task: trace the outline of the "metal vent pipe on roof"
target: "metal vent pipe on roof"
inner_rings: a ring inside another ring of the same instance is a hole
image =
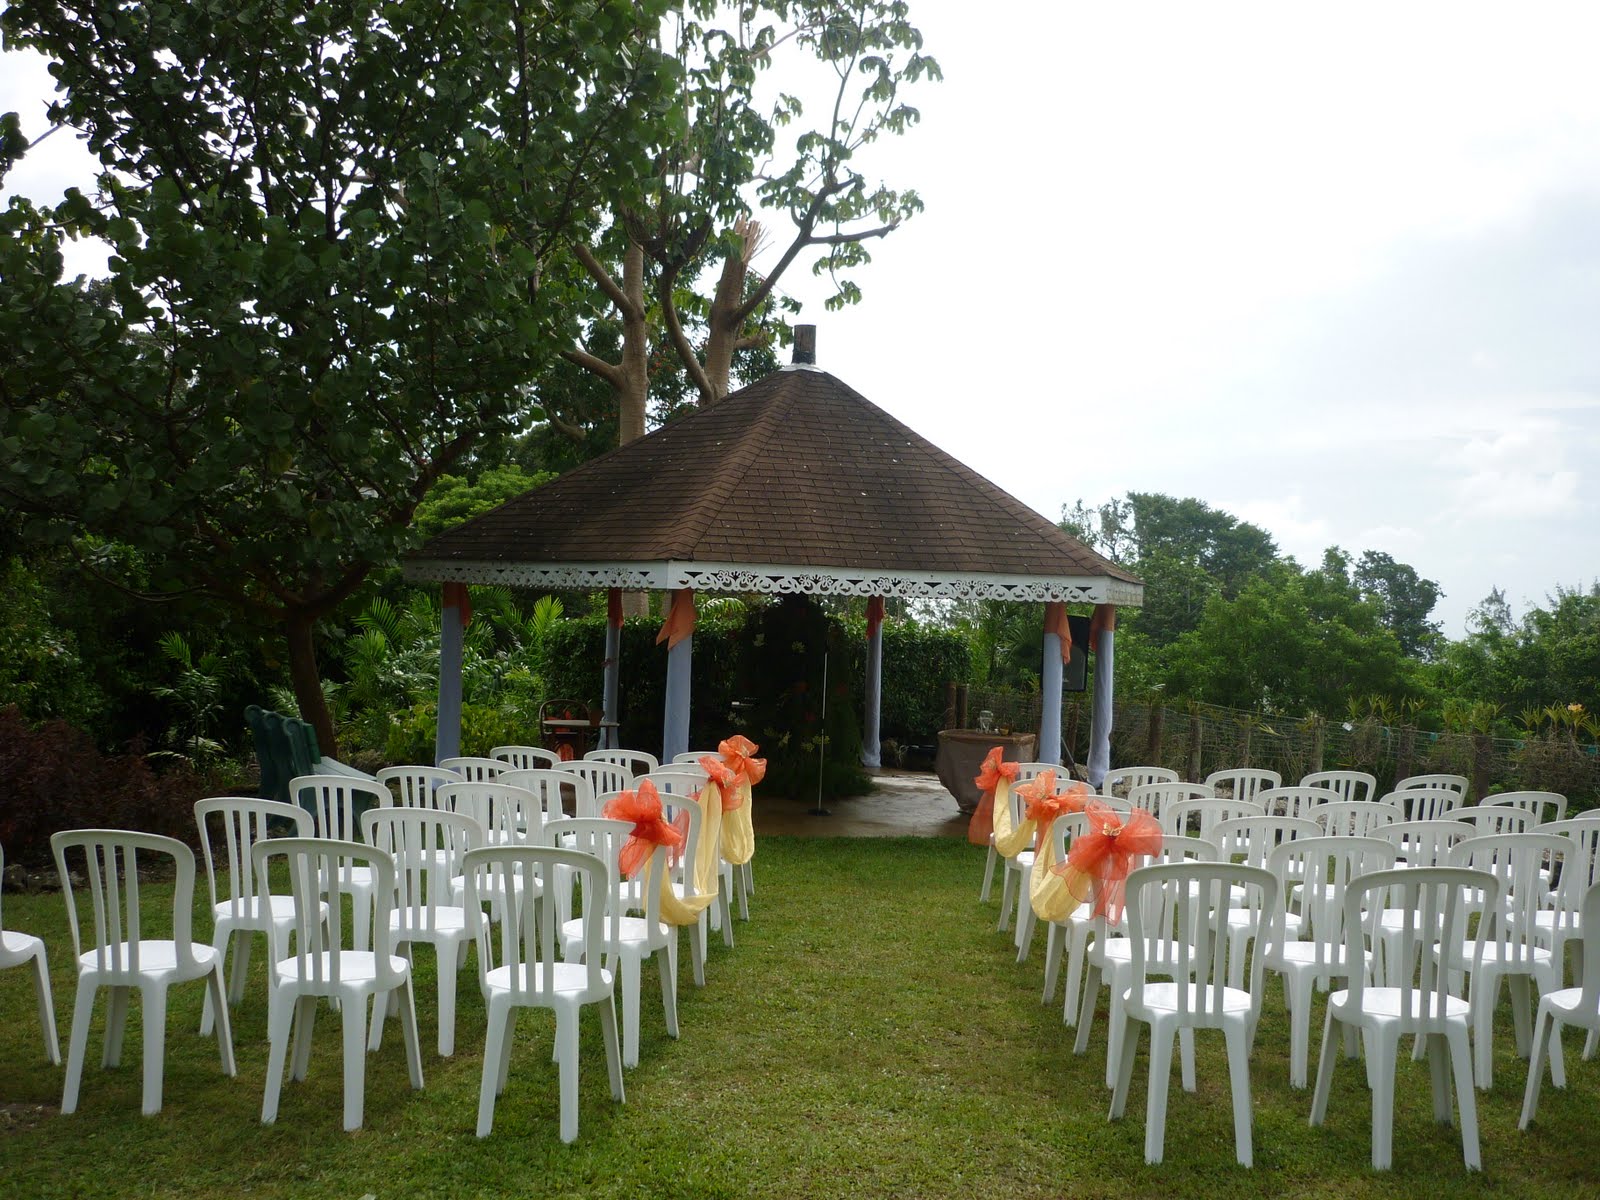
[[[794,325],[793,351],[792,362],[795,365],[816,365],[816,326],[811,324]]]

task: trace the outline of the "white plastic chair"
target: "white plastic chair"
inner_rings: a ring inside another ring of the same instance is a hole
[[[1293,934],[1287,932],[1270,947],[1265,957],[1266,969],[1282,975],[1290,1021],[1290,1087],[1303,1090],[1307,1085],[1311,1012],[1315,988],[1328,989],[1330,979],[1348,980],[1352,970],[1366,970],[1366,958],[1351,961],[1344,929],[1346,892],[1353,878],[1395,866],[1395,845],[1381,839],[1325,836],[1286,841],[1270,854],[1267,870],[1277,878],[1285,895],[1291,880],[1297,884],[1302,909]]]
[[[1469,972],[1473,1017],[1474,1077],[1480,1091],[1492,1086],[1492,1042],[1493,1018],[1502,980],[1510,985],[1515,1036],[1519,1055],[1527,1056],[1531,1048],[1532,988],[1536,985],[1541,995],[1561,989],[1563,972],[1547,947],[1540,945],[1539,926],[1549,929],[1555,914],[1555,894],[1546,888],[1541,870],[1561,864],[1573,843],[1558,834],[1518,833],[1475,837],[1461,842],[1452,850],[1451,865],[1490,873],[1500,882],[1500,902],[1494,909],[1486,909],[1482,922],[1490,927],[1479,961],[1468,956],[1474,943],[1453,941],[1446,945],[1451,969]]]
[[[1464,798],[1470,787],[1470,780],[1466,776],[1450,773],[1435,773],[1409,776],[1396,781],[1393,790],[1400,791],[1416,788],[1447,788],[1455,791]]]
[[[1242,1166],[1252,1166],[1253,1150],[1249,1057],[1261,1004],[1262,955],[1258,949],[1247,966],[1230,964],[1229,912],[1244,907],[1259,918],[1277,910],[1279,882],[1265,870],[1231,864],[1184,862],[1144,867],[1131,872],[1127,881],[1128,942],[1132,951],[1125,1005],[1126,1018],[1151,1026],[1145,1148],[1146,1163],[1162,1162],[1173,1040],[1180,1031],[1220,1028],[1226,1044],[1233,1103],[1236,1159]],[[1137,1049],[1136,1033],[1123,1040],[1109,1118],[1124,1115]],[[1248,980],[1244,988],[1227,985],[1230,976]]]
[[[1549,1059],[1553,1085],[1564,1089],[1566,1081],[1560,1041],[1562,1030],[1569,1025],[1587,1029],[1592,1037],[1600,1031],[1600,935],[1594,931],[1600,930],[1600,884],[1592,884],[1584,893],[1580,910],[1586,951],[1582,956],[1583,968],[1578,986],[1564,988],[1542,994],[1539,1003],[1523,1105],[1519,1119],[1519,1129],[1527,1129],[1537,1112],[1545,1059]]]
[[[1533,814],[1533,824],[1539,824],[1566,819],[1568,804],[1567,797],[1560,793],[1549,791],[1512,791],[1485,796],[1479,803],[1481,807],[1504,805],[1512,806]]]
[[[721,754],[720,750],[714,749],[710,750],[691,750],[674,755],[670,765],[697,764],[702,757],[709,757],[720,760]]]
[[[584,760],[605,763],[623,767],[635,775],[643,775],[655,770],[660,766],[657,757],[647,752],[632,750],[609,748],[589,751],[583,756]]]
[[[31,964],[33,968],[34,984],[40,1023],[47,1057],[51,1064],[59,1066],[61,1061],[49,975],[46,946],[42,938],[22,932],[5,930],[0,918],[0,970]],[[0,846],[0,875],[4,874],[4,851]]]
[[[408,960],[392,952],[391,917],[396,886],[394,860],[386,852],[357,842],[325,839],[281,838],[256,843],[252,851],[258,882],[264,893],[271,859],[284,859],[296,910],[291,952],[272,965],[268,1018],[269,1053],[261,1116],[263,1124],[275,1123],[292,1029],[295,1053],[289,1067],[292,1080],[303,1081],[309,1069],[313,1031],[320,997],[338,1000],[343,1024],[343,1128],[351,1132],[363,1124],[367,1044],[367,997],[397,991],[411,1087],[421,1090],[423,1081],[419,1036]],[[323,919],[321,897],[351,890],[343,876],[361,870],[372,882],[373,907],[365,937],[346,927],[341,904],[328,904]],[[351,943],[372,948],[346,948],[346,932]]]
[[[1537,813],[1514,805],[1485,805],[1457,808],[1450,813],[1450,821],[1471,825],[1475,836],[1516,832],[1531,832],[1540,825]]]
[[[491,782],[461,782],[445,785],[438,790],[437,796],[441,810],[469,817],[481,827],[483,838],[479,845],[538,842],[540,831],[547,818],[541,798],[530,789],[504,781],[519,773],[507,773]]]
[[[1560,875],[1554,882],[1555,904],[1547,925],[1541,918],[1538,936],[1541,944],[1550,949],[1557,965],[1565,963],[1567,942],[1575,942],[1574,979],[1582,979],[1584,968],[1583,913],[1589,889],[1600,882],[1600,821],[1571,819],[1539,826],[1537,832],[1559,834],[1571,843],[1563,855]]]
[[[658,963],[667,1034],[676,1039],[679,1035],[676,999],[675,935],[659,918],[660,896],[657,887],[645,886],[643,890],[644,914],[637,917],[621,915],[607,918],[603,950],[607,958],[619,963],[623,1016],[623,1067],[637,1067],[639,1058],[641,994],[640,979],[643,961],[654,957]],[[601,818],[570,818],[548,824],[545,834],[553,840],[571,834],[575,848],[604,862],[610,878],[622,880],[617,860],[632,831],[631,823]],[[573,961],[595,949],[586,939],[585,917],[565,920],[560,929],[564,958]],[[666,847],[656,847],[642,877],[654,880],[665,867]],[[613,892],[606,900],[609,911],[617,908]],[[594,901],[587,893],[583,898],[585,908]]]
[[[362,820],[366,843],[389,854],[395,862],[396,901],[388,922],[394,952],[412,958],[411,947],[419,941],[433,945],[437,961],[438,1053],[443,1058],[453,1055],[457,981],[482,910],[471,909],[463,902],[464,887],[456,884],[464,873],[464,855],[485,845],[485,831],[477,820],[460,812],[398,807],[367,812]],[[368,1050],[380,1049],[387,992],[376,993]]]
[[[1306,774],[1299,782],[1299,787],[1320,787],[1332,790],[1341,801],[1370,801],[1376,798],[1376,778],[1369,773],[1351,770],[1328,770]]]
[[[377,780],[390,788],[394,795],[394,803],[400,806],[438,808],[437,789],[445,785],[462,781],[463,777],[459,772],[430,766],[402,765],[380,769],[376,774]]]
[[[1261,791],[1256,794],[1255,799],[1269,816],[1283,816],[1304,819],[1314,819],[1314,809],[1325,803],[1340,800],[1340,794],[1326,787],[1312,787],[1290,786]]]
[[[1158,821],[1162,821],[1166,810],[1173,804],[1193,799],[1214,798],[1214,793],[1209,785],[1170,781],[1160,781],[1135,785],[1128,790],[1126,800],[1133,808],[1142,808]]]
[[[505,771],[514,769],[509,761],[492,757],[458,756],[443,759],[438,764],[440,768],[456,772],[464,780],[477,782],[492,781]]]
[[[158,835],[114,830],[69,830],[52,834],[51,844],[64,895],[72,940],[77,984],[61,1110],[64,1115],[76,1110],[94,999],[99,988],[109,988],[102,1067],[119,1066],[131,989],[140,989],[144,1017],[142,1113],[150,1116],[161,1110],[168,989],[175,984],[204,979],[217,1015],[216,1032],[223,1073],[232,1078],[236,1069],[220,956],[213,947],[191,940],[195,859],[189,847],[174,839]],[[154,859],[171,859],[175,875],[170,939],[145,938],[141,929],[140,864]],[[73,863],[80,854],[93,910],[93,943],[86,951],[73,892]]]
[[[1452,820],[1424,820],[1420,821],[1397,821],[1377,828],[1373,835],[1389,842],[1396,848],[1396,866],[1412,867],[1421,866],[1450,866],[1450,852],[1460,842],[1476,835],[1476,830],[1468,823]]]
[[[1160,819],[1164,829],[1168,833],[1199,837],[1221,847],[1219,825],[1232,820],[1266,816],[1260,805],[1251,801],[1228,798],[1202,797],[1177,801],[1165,807]]]
[[[1128,789],[1145,784],[1164,782],[1179,782],[1179,777],[1177,771],[1157,766],[1131,766],[1109,770],[1103,779],[1099,789],[1102,796],[1112,796],[1114,787],[1123,786],[1125,795]]]
[[[1403,914],[1398,955],[1389,958],[1381,987],[1360,972],[1351,973],[1348,988],[1329,995],[1310,1125],[1324,1124],[1337,1056],[1335,1025],[1352,1026],[1363,1034],[1369,1057],[1367,1077],[1372,1090],[1372,1166],[1381,1171],[1392,1166],[1393,1094],[1400,1039],[1407,1035],[1425,1036],[1431,1063],[1435,1120],[1447,1124],[1451,1117],[1449,1081],[1453,1074],[1465,1164],[1471,1170],[1481,1169],[1469,1039],[1470,1004],[1448,990],[1449,971],[1433,952],[1441,938],[1460,939],[1470,911],[1481,903],[1492,910],[1499,902],[1499,881],[1481,872],[1447,867],[1398,869],[1373,873],[1354,880],[1346,891],[1345,929],[1348,961],[1357,962],[1378,939],[1375,926],[1378,914],[1387,910]],[[1469,958],[1480,962],[1487,924],[1480,922]],[[1410,968],[1397,970],[1398,964],[1417,964],[1415,976]]]
[[[612,1098],[621,1103],[625,1096],[614,1001],[616,966],[606,949],[610,943],[604,923],[620,916],[606,904],[587,904],[579,920],[578,961],[564,961],[557,956],[560,931],[553,905],[532,903],[533,889],[515,886],[515,881],[561,876],[577,881],[585,897],[609,896],[614,890],[614,880],[604,862],[580,851],[544,846],[520,845],[473,849],[464,857],[466,906],[477,912],[492,898],[514,893],[522,898],[506,908],[497,932],[485,923],[478,924],[478,978],[488,1014],[476,1134],[481,1138],[491,1133],[496,1099],[507,1087],[516,1011],[523,1007],[551,1009],[556,1019],[555,1054],[559,1070],[561,1140],[575,1141],[578,1129],[579,1018],[583,1005],[596,1005],[599,1011]]]
[[[570,815],[594,816],[598,814],[595,795],[589,781],[570,771],[540,767],[505,772],[495,782],[522,788],[533,793],[538,799],[546,821]]]
[[[1063,921],[1052,921],[1046,924],[1047,936],[1042,1003],[1048,1004],[1052,1001],[1061,966],[1065,963],[1067,970],[1063,1004],[1063,1023],[1074,1027],[1078,1017],[1083,969],[1089,939],[1093,930],[1093,920],[1089,904],[1076,907]],[[1084,832],[1087,827],[1087,818],[1082,814],[1069,813],[1058,816],[1051,826],[1050,836],[1054,844],[1054,862],[1065,862],[1072,838]]]
[[[1465,806],[1463,793],[1453,788],[1418,785],[1407,789],[1398,789],[1382,796],[1378,802],[1393,805],[1399,815],[1398,820],[1413,821],[1450,820],[1454,812]]]
[[[246,797],[221,797],[198,800],[194,808],[206,869],[214,926],[213,946],[223,962],[233,935],[244,934],[234,948],[233,968],[228,991],[229,1004],[236,1006],[243,1001],[251,946],[250,933],[267,935],[270,961],[278,960],[293,924],[293,898],[269,894],[264,908],[253,873],[252,846],[271,835],[270,822],[283,822],[283,832],[302,837],[314,835],[313,816],[296,804]],[[209,1036],[216,1018],[208,991],[203,1009],[199,1033]],[[216,845],[225,853],[224,896],[219,901],[219,877],[213,854]]]
[[[1255,801],[1259,792],[1280,788],[1282,784],[1282,777],[1278,772],[1259,768],[1232,768],[1211,772],[1203,782],[1212,789],[1212,795],[1220,795],[1227,788],[1227,795],[1236,800]]]
[[[560,764],[556,769],[584,779],[595,797],[608,793],[629,789],[635,786],[633,774],[629,768],[618,766],[612,763],[588,760],[570,760]],[[581,812],[577,815],[591,815]]]
[[[393,794],[386,785],[338,775],[314,775],[292,778],[287,788],[291,800],[305,806],[309,797],[316,837],[327,840],[360,841],[360,815],[370,807],[387,807],[393,804]],[[338,882],[341,891],[352,896],[356,950],[365,950],[373,896],[373,878],[364,868],[356,867],[339,873]]]
[[[646,774],[665,802],[672,796],[694,796],[701,792],[709,778],[707,771],[695,764],[679,763],[654,769]],[[732,902],[741,885],[741,877],[730,862],[719,858],[719,894],[710,911],[707,920],[709,929],[721,931],[725,946],[731,948],[735,944],[732,917]]]
[[[492,748],[489,757],[507,763],[511,768],[521,770],[554,768],[562,761],[556,752],[540,747],[524,745],[505,745]]]

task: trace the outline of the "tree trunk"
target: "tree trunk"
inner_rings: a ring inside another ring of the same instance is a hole
[[[711,391],[710,395],[702,394],[701,405],[719,402],[730,390],[732,360],[739,346],[745,318],[742,313],[749,267],[760,238],[760,224],[742,219],[734,228],[739,239],[736,250],[727,253],[709,313],[707,339],[704,351],[704,372]]]
[[[338,748],[331,717],[321,687],[314,642],[315,618],[300,612],[290,611],[285,615],[284,624],[288,644],[290,675],[301,718],[313,726],[318,742],[318,748],[324,756],[338,758]]]
[[[620,384],[616,386],[619,420],[619,446],[644,436],[649,383],[649,331],[646,317],[644,255],[642,247],[630,240],[624,255],[622,289],[628,304],[618,307],[622,325],[622,356],[620,364]]]
[[[1198,711],[1191,711],[1190,716],[1186,771],[1186,779],[1198,781],[1204,778],[1202,772],[1203,730],[1202,717]]]

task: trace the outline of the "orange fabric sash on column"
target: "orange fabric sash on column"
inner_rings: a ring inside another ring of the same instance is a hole
[[[464,582],[445,582],[442,589],[442,602],[444,607],[455,607],[458,612],[463,630],[468,626],[472,615],[472,609],[468,587]]]
[[[1120,923],[1124,902],[1124,884],[1136,858],[1152,856],[1160,852],[1162,844],[1162,828],[1150,813],[1142,809],[1134,809],[1125,822],[1117,812],[1102,802],[1090,800],[1085,809],[1090,828],[1086,834],[1075,840],[1065,861],[1052,869],[1065,879],[1068,889],[1081,902],[1094,895],[1094,915],[1107,917],[1113,924]]]
[[[869,639],[877,633],[885,618],[885,606],[884,597],[880,595],[875,595],[869,598],[866,611],[866,622],[867,634]]]
[[[696,621],[695,594],[691,588],[673,589],[669,610],[655,639],[656,645],[665,640],[670,650],[693,633]]]
[[[1073,645],[1067,608],[1065,602],[1046,602],[1043,627],[1046,633],[1054,633],[1058,635],[1060,654],[1064,665],[1070,664],[1072,645]]]
[[[980,801],[969,822],[968,837],[972,844],[987,846],[991,844],[994,832],[994,809],[996,789],[1002,778],[1008,781],[1014,780],[1018,773],[1018,763],[1003,761],[1004,746],[995,746],[987,754],[974,781],[981,791]]]
[[[1101,630],[1115,631],[1116,625],[1116,609],[1114,605],[1108,604],[1096,604],[1093,610],[1089,635],[1089,650],[1097,651],[1098,636]]]

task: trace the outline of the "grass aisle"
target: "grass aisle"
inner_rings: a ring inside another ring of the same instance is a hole
[[[1021,968],[994,927],[996,907],[975,902],[982,854],[952,840],[767,840],[761,842],[752,915],[731,953],[714,942],[706,989],[695,990],[682,963],[681,1041],[665,1037],[653,972],[646,970],[641,1066],[627,1074],[628,1104],[609,1101],[597,1026],[585,1021],[579,1142],[560,1144],[548,1017],[524,1015],[492,1138],[473,1137],[484,1019],[472,975],[463,975],[454,1059],[436,1056],[432,952],[417,954],[426,1090],[410,1092],[396,1025],[369,1063],[365,1130],[341,1133],[338,1015],[320,1017],[310,1079],[286,1084],[277,1126],[257,1123],[266,1057],[262,957],[235,1031],[240,1078],[220,1076],[213,1043],[198,1039],[199,988],[175,991],[170,1011],[165,1109],[150,1120],[139,1117],[140,1010],[135,1000],[120,1071],[100,1071],[98,1013],[77,1115],[55,1115],[62,1075],[41,1059],[26,972],[0,974],[0,1193],[9,1196],[322,1196],[844,1197],[1419,1196],[1572,1197],[1600,1190],[1586,1126],[1600,1102],[1600,1063],[1580,1064],[1572,1041],[1568,1093],[1546,1089],[1538,1128],[1524,1135],[1514,1129],[1526,1069],[1514,1056],[1508,1017],[1496,1031],[1496,1088],[1479,1099],[1485,1173],[1465,1173],[1455,1130],[1433,1125],[1425,1067],[1404,1062],[1397,1087],[1396,1170],[1377,1176],[1368,1169],[1370,1110],[1359,1064],[1341,1064],[1326,1129],[1307,1128],[1310,1094],[1287,1088],[1287,1027],[1275,988],[1253,1062],[1256,1170],[1235,1166],[1226,1070],[1219,1037],[1200,1040],[1198,1095],[1171,1089],[1165,1166],[1142,1164],[1145,1063],[1141,1053],[1126,1121],[1105,1122],[1103,1005],[1088,1055],[1074,1058],[1058,1005],[1041,1006],[1043,934]],[[48,936],[64,1044],[72,996],[60,896],[7,897],[6,924]]]

